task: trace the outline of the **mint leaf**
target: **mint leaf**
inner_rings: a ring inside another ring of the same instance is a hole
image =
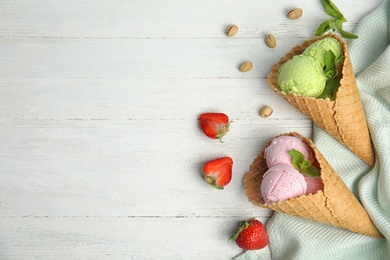
[[[292,163],[295,169],[299,170],[300,168],[301,163],[304,161],[304,156],[300,151],[293,149],[291,149],[289,153],[292,158]]]
[[[325,72],[326,79],[327,78],[333,78],[337,76],[337,70],[329,70]]]
[[[328,78],[323,92],[322,93],[318,98],[320,98],[324,99],[329,98],[330,100],[334,100],[335,99],[335,95],[340,84],[339,83],[339,78],[337,77],[333,78]]]
[[[336,67],[340,67],[342,64],[341,63],[344,59],[344,57],[345,56],[341,55],[335,59],[335,61]]]
[[[312,166],[309,166],[311,167],[305,169],[301,169],[301,173],[306,175],[310,177],[318,177],[320,176],[320,172],[319,171],[316,167]]]
[[[334,100],[336,92],[339,86],[339,81],[337,65],[341,61],[342,57],[336,58],[335,54],[331,51],[329,50],[325,52],[324,59],[325,62],[324,71],[325,74],[327,79],[326,84],[324,90],[319,97],[320,98],[324,99],[329,98],[330,100]]]
[[[292,160],[292,165],[293,163],[294,168],[298,170],[300,168],[300,164],[296,161]]]
[[[295,169],[296,169],[301,173],[309,176],[312,177],[320,176],[320,172],[319,171],[316,167],[312,166],[310,160],[305,160],[304,155],[299,151],[295,149],[291,149],[289,153],[292,158],[292,163]]]
[[[311,164],[310,160],[305,160],[300,164],[300,168],[303,169],[308,169],[311,165]]]
[[[320,172],[316,167],[312,166],[311,165],[308,169],[308,173],[307,175],[311,177],[316,177],[320,176]]]
[[[315,32],[315,36],[320,36],[324,34],[326,32],[333,28],[334,28],[334,21],[333,19],[329,19],[321,23],[318,27]]]
[[[358,37],[358,35],[353,34],[346,31],[342,30],[339,29],[339,31],[342,37],[350,39],[357,39]]]
[[[347,21],[341,12],[335,5],[331,0],[323,0],[323,4],[325,8],[325,11],[331,16],[335,18],[336,19],[329,19],[321,23],[318,27],[315,32],[315,36],[319,36],[323,35],[327,31],[331,30],[335,31],[338,30],[342,37],[351,39],[355,39],[359,37],[356,35],[343,30],[342,28],[342,24]]]
[[[323,0],[323,3],[326,11],[329,15],[338,19],[343,19],[341,20],[347,21],[344,17],[340,10],[337,8],[331,0]]]
[[[338,72],[336,66],[336,57],[334,53],[332,51],[328,50],[327,52],[326,50],[324,57],[325,65],[324,72],[327,78],[333,78],[337,76]]]
[[[356,35],[343,30],[342,27],[342,25],[344,21],[339,19],[337,20],[335,20],[335,24],[342,37],[350,39],[356,39],[359,37]]]
[[[336,19],[334,22],[336,27],[339,29],[342,29],[343,25],[343,24],[345,21],[341,19]]]

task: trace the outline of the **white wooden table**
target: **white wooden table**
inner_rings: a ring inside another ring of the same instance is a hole
[[[316,27],[328,17],[320,1],[267,1],[245,0],[241,1],[135,0],[74,0],[60,1],[38,0],[0,0],[0,259],[231,259],[242,252],[229,237],[243,219],[255,217],[265,223],[272,212],[253,206],[245,197],[242,180],[245,172],[266,141],[278,134],[294,130],[310,137],[313,123],[267,87],[266,76],[272,64],[293,46],[312,36]],[[221,192],[203,182],[201,168],[205,161],[225,155],[231,156],[234,161],[232,182]],[[224,111],[234,122],[223,143],[205,137],[198,125],[198,117],[202,112]],[[360,19],[376,7],[382,0],[337,1],[336,4],[348,19],[345,30],[352,30]],[[286,11],[299,6],[305,11],[300,20],[287,20]],[[261,118],[257,112],[264,105],[272,106],[275,113],[268,119]],[[279,44],[272,50],[264,44],[264,36],[270,33],[274,34]],[[239,33],[234,37],[228,38],[223,31],[231,24],[239,25]],[[237,67],[246,60],[253,61],[254,70],[242,74]],[[268,247],[257,252],[266,259],[271,259]]]

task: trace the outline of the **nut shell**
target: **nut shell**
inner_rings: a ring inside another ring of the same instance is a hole
[[[287,15],[289,19],[294,19],[292,20],[298,19],[302,16],[303,12],[304,11],[300,8],[297,8],[293,9],[287,12]]]
[[[267,118],[272,115],[273,111],[273,109],[269,106],[265,106],[260,110],[260,114],[263,118]]]
[[[266,45],[270,48],[275,48],[277,43],[276,38],[271,34],[270,34],[266,36],[265,41]]]
[[[234,25],[231,25],[231,26],[227,28],[226,32],[227,36],[231,37],[237,34],[238,32],[238,26]]]
[[[252,62],[248,61],[246,62],[245,62],[240,66],[239,70],[242,72],[247,72],[251,70],[253,66]]]

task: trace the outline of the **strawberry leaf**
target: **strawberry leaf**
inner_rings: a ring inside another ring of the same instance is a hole
[[[316,167],[312,166],[310,160],[305,160],[304,156],[300,151],[293,149],[291,149],[289,153],[292,158],[292,163],[295,169],[296,169],[303,174],[304,174],[310,177],[315,177],[320,176],[320,172],[319,171]]]
[[[242,231],[246,229],[250,226],[250,222],[249,221],[245,221],[243,222],[242,222],[239,228],[234,234],[229,237],[229,241],[231,239],[236,240]]]

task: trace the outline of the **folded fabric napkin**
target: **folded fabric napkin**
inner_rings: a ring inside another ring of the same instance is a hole
[[[349,51],[370,132],[376,155],[376,165],[372,168],[319,127],[315,125],[313,139],[316,146],[366,209],[374,223],[384,236],[385,239],[371,237],[282,213],[276,212],[267,224],[272,259],[300,259],[333,259],[390,259],[390,100],[390,0],[385,0],[375,10],[361,20],[354,32],[359,38],[348,42]]]

